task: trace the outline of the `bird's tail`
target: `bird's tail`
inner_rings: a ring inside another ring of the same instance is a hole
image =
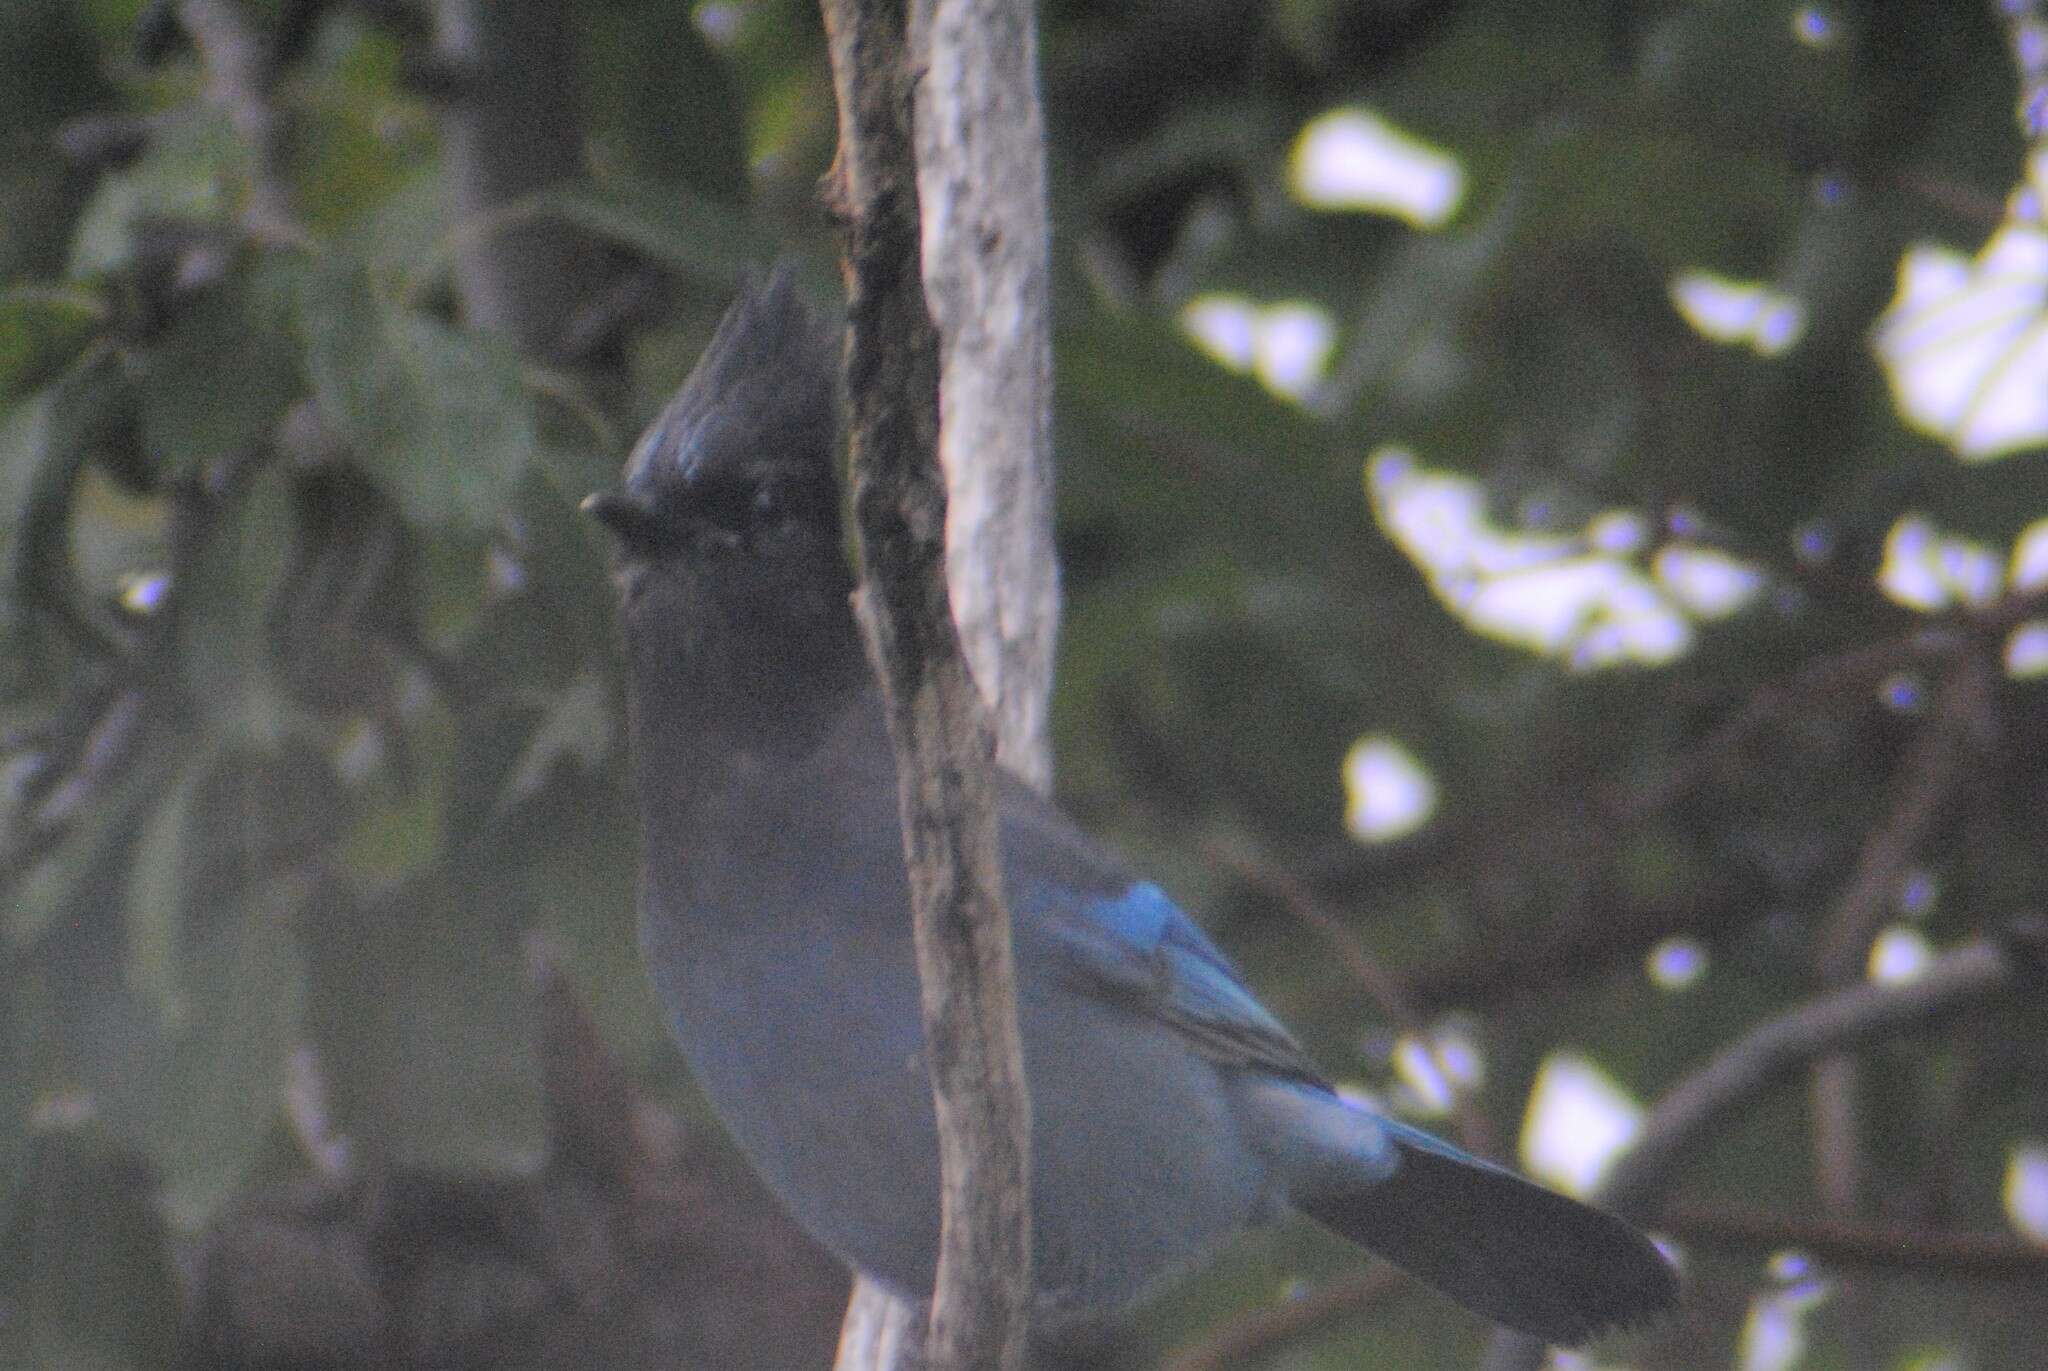
[[[1497,1166],[1478,1160],[1425,1133],[1390,1120],[1368,1116],[1390,1134],[1398,1159],[1389,1176],[1296,1199],[1297,1207],[1335,1233],[1393,1262],[1481,1315],[1553,1343],[1569,1345],[1642,1321],[1673,1306],[1679,1291],[1673,1267],[1641,1232],[1613,1215],[1549,1191]]]

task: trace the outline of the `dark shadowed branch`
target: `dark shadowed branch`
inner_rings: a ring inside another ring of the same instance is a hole
[[[1989,668],[1978,656],[1964,656],[1950,667],[1933,699],[1930,714],[1903,764],[1896,797],[1886,816],[1864,843],[1849,879],[1822,924],[1817,937],[1816,968],[1824,985],[1849,986],[1862,975],[1870,942],[1891,912],[1906,870],[1925,843],[1990,729]],[[1845,1055],[1833,1054],[1816,1062],[1813,1078],[1815,1153],[1820,1194],[1831,1215],[1844,1221],[1854,1215],[1863,1181],[1858,1064]]]
[[[1777,1214],[1736,1210],[1719,1206],[1670,1206],[1661,1216],[1660,1227],[1683,1245],[1761,1255],[1788,1249],[1798,1250],[1829,1266],[1925,1274],[1934,1278],[2037,1282],[2048,1276],[2048,1247],[2011,1233],[1932,1231],[1920,1228],[1790,1217]]]

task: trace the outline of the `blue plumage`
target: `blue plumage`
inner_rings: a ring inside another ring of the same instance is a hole
[[[910,1297],[929,1292],[938,1232],[938,1165],[898,824],[893,755],[850,612],[832,471],[834,428],[829,341],[780,279],[735,305],[689,383],[636,451],[623,490],[594,497],[590,507],[618,536],[644,854],[641,937],[652,977],[698,1080],[738,1142],[796,1218],[845,1260]],[[1289,1032],[1253,996],[1226,958],[1157,886],[1138,880],[1028,788],[1006,776],[998,782],[998,826],[1017,968],[1020,1025],[1033,1104],[1033,1212],[1037,1280],[1046,1309],[1099,1310],[1129,1302],[1245,1225],[1303,1211],[1493,1318],[1556,1341],[1573,1341],[1669,1306],[1676,1280],[1653,1246],[1627,1225],[1338,1098]]]

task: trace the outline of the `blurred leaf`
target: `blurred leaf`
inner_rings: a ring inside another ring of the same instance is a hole
[[[5,975],[11,992],[0,1004],[0,1234],[12,1231],[18,1208],[31,1202],[27,1161],[30,1124],[36,1093],[34,1050],[49,1011],[47,987],[39,979],[24,973],[10,947],[0,952],[0,973]],[[6,1326],[6,1317],[0,1314],[0,1330]]]
[[[184,911],[185,847],[193,803],[205,760],[189,765],[143,822],[134,848],[126,898],[128,983],[159,1007],[165,1026],[175,1027],[184,1014],[179,947]]]
[[[98,637],[103,631],[82,599],[70,553],[72,509],[80,472],[95,440],[124,419],[128,396],[113,354],[103,349],[86,356],[62,376],[10,409],[0,427],[0,519],[0,546],[7,551],[11,594],[4,602],[22,639],[25,667],[41,656],[39,631],[53,622],[63,622],[79,637]],[[39,609],[40,615],[20,615],[23,608]]]
[[[1541,130],[1526,150],[1528,204],[1506,249],[1519,256],[1537,252],[1544,243],[1584,237],[1626,239],[1672,271],[1697,266],[1741,272],[1752,268],[1751,255],[1766,241],[1759,230],[1775,225],[1790,226],[1805,203],[1807,180],[1794,169],[1749,147],[1714,144],[1683,130],[1645,126],[1622,112],[1609,119]],[[1584,174],[1590,164],[1603,168],[1596,178]]]
[[[21,869],[10,873],[11,881],[5,890],[5,917],[0,926],[8,952],[25,953],[39,945],[45,937],[84,922],[83,908],[111,876],[118,881],[125,870],[138,822],[155,794],[156,782],[146,769],[128,768],[111,777],[86,782],[70,777],[58,779],[50,794],[41,796],[36,814],[7,813],[7,836],[18,841],[31,834],[37,842],[53,832],[55,838]],[[70,799],[64,790],[73,785],[98,787],[88,792],[91,801],[60,821],[50,812]],[[132,693],[112,700],[104,713],[125,715],[115,726],[132,725],[139,702]]]
[[[90,1083],[110,1125],[148,1154],[163,1175],[165,1203],[182,1224],[202,1223],[244,1179],[280,1110],[286,1056],[298,1040],[305,996],[300,923],[314,881],[307,863],[335,823],[319,781],[325,769],[310,752],[241,746],[210,749],[175,774],[159,766],[137,768],[149,807],[108,808],[120,819],[120,860],[100,856],[83,869],[113,874],[112,896],[126,925],[107,952],[126,964],[94,989],[99,1003],[79,1006],[80,1078]]]
[[[0,525],[1,545],[11,547],[21,533],[20,526],[28,514],[27,507],[37,476],[43,472],[45,459],[62,434],[55,428],[63,422],[60,405],[64,392],[61,383],[54,383],[9,404],[0,416],[0,513],[5,513]],[[15,597],[10,596],[5,603],[12,609]]]
[[[690,7],[656,0],[581,8],[578,17],[584,26],[580,48],[590,129],[602,148],[611,143],[625,170],[635,175],[682,184],[719,199],[738,202],[747,188],[744,102],[727,62],[706,42]]]
[[[406,1165],[500,1170],[536,1162],[543,1142],[543,1119],[531,1029],[532,1001],[516,931],[506,911],[474,896],[485,873],[444,867],[374,896],[355,899],[336,889],[320,902],[308,930],[312,943],[309,1024],[319,1059],[327,1066],[336,1126],[378,1157]]]
[[[247,897],[247,889],[292,871],[315,868],[341,835],[349,815],[347,797],[325,755],[303,738],[288,736],[274,743],[226,747],[206,767],[191,803],[191,822],[182,863],[184,887],[181,948],[210,934],[216,921]]]
[[[343,270],[345,261],[368,263],[375,285],[395,299],[417,301],[430,295],[436,283],[448,277],[454,257],[452,213],[446,184],[433,165],[416,168],[348,224],[326,261],[336,270]]]
[[[1659,60],[1645,70],[1645,101],[1674,122],[1716,142],[1757,140],[1773,146],[1841,146],[1854,136],[1866,106],[1854,50],[1860,24],[1852,6],[1812,5],[1793,12],[1777,4],[1742,3],[1684,7],[1671,11],[1652,38]],[[1798,35],[1810,18],[1819,25],[1809,30],[1818,41],[1802,42]]]
[[[267,1127],[281,1112],[287,1055],[299,1039],[305,1002],[305,961],[297,927],[309,899],[308,877],[294,870],[247,879],[225,904],[205,911],[204,919],[188,904],[179,962],[180,1004],[183,1010],[163,1064],[142,1140],[165,1176],[164,1199],[170,1213],[189,1225],[202,1222],[234,1191],[265,1146]]]
[[[324,414],[343,432],[367,466],[397,493],[409,518],[476,528],[488,526],[504,505],[536,447],[535,420],[515,356],[501,341],[450,327],[424,315],[380,285],[366,267],[335,252],[308,267],[300,278],[296,327],[305,351],[305,363]]]
[[[574,763],[590,769],[605,759],[616,739],[611,708],[613,701],[604,681],[588,671],[577,678],[551,702],[509,779],[502,803],[514,803],[538,789],[558,763]]]
[[[1056,377],[1057,424],[1068,451],[1090,456],[1065,465],[1060,511],[1065,518],[1109,521],[1122,558],[1160,549],[1124,541],[1136,525],[1171,546],[1220,538],[1260,544],[1273,551],[1300,546],[1305,493],[1286,479],[1307,476],[1323,495],[1355,501],[1355,465],[1342,470],[1324,459],[1339,444],[1337,434],[1298,407],[1277,400],[1254,381],[1223,371],[1172,325],[1156,319],[1124,316],[1098,304],[1065,319],[1056,344],[1068,360]],[[1347,507],[1307,500],[1307,507],[1319,511]],[[1228,524],[1219,524],[1218,509],[1229,510]]]
[[[0,130],[6,130],[7,150],[0,167],[0,281],[15,282],[27,275],[46,277],[55,273],[66,258],[70,230],[83,190],[75,173],[63,162],[54,133],[68,119],[106,108],[116,97],[76,5],[15,2],[0,9]]]
[[[343,228],[367,214],[374,215],[402,196],[406,183],[435,179],[418,173],[434,159],[434,110],[403,84],[405,45],[397,35],[359,11],[328,12],[331,69],[324,80],[306,86],[303,100],[294,102],[296,144],[301,154],[293,166],[293,201],[316,234]]]
[[[1310,402],[1331,414],[1371,407],[1398,378],[1401,368],[1458,324],[1502,266],[1502,247],[1522,222],[1521,197],[1509,193],[1478,222],[1446,232],[1410,235],[1394,252],[1359,307],[1357,321],[1346,330],[1351,340]]]
[[[227,734],[274,739],[284,727],[285,701],[270,676],[264,631],[264,612],[283,574],[291,531],[288,481],[274,462],[257,471],[244,489],[216,517],[221,521],[204,540],[177,593],[179,640],[177,656],[191,700]]]
[[[556,473],[536,468],[523,480],[490,554],[493,589],[468,627],[461,657],[465,671],[494,695],[554,690],[567,684],[594,656],[615,647],[614,598],[590,521],[577,511],[576,500]]]
[[[155,1206],[153,1178],[145,1161],[116,1144],[103,1128],[84,1120],[42,1124],[29,1144],[27,1194],[0,1234],[0,1364],[63,1371],[99,1368],[144,1371],[173,1364],[179,1320],[177,1283],[164,1224]]]
[[[729,288],[737,283],[746,269],[763,265],[773,253],[773,244],[765,240],[761,226],[749,213],[682,187],[614,175],[597,187],[571,187],[545,193],[532,202],[532,213],[555,217],[598,236],[631,246],[669,268]]]
[[[416,784],[394,795],[378,797],[366,805],[349,830],[339,855],[343,868],[364,886],[394,885],[423,874],[437,862],[448,842],[447,801],[442,791],[454,788],[480,761],[465,752],[462,766],[451,765],[451,753],[442,729],[415,730],[410,741],[426,744],[432,765],[429,784]]]
[[[99,55],[74,6],[16,2],[5,6],[5,24],[0,26],[0,126],[25,134],[46,132],[62,120],[89,109],[105,89],[98,66]]]
[[[1132,141],[1094,170],[1091,194],[1106,201],[1130,199],[1217,169],[1228,169],[1243,182],[1269,193],[1277,187],[1282,166],[1280,152],[1290,132],[1284,112],[1261,101],[1215,101],[1175,110],[1142,137]]]
[[[67,275],[80,278],[126,266],[134,253],[136,228],[151,220],[218,221],[228,210],[227,188],[245,175],[247,153],[221,107],[203,103],[155,131],[142,156],[131,166],[104,173],[75,231]]]
[[[82,290],[31,291],[16,289],[0,297],[0,403],[10,402],[19,394],[49,381],[57,371],[69,364],[105,323],[105,305],[93,292]]]
[[[239,453],[270,434],[297,389],[298,378],[288,338],[272,330],[252,295],[247,272],[235,271],[208,290],[181,300],[173,323],[134,354],[139,361],[138,398],[142,439],[151,458],[173,473],[194,473],[206,462]]]

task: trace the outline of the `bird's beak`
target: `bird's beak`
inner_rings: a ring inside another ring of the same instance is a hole
[[[620,541],[630,543],[643,543],[653,538],[658,528],[659,516],[648,504],[628,491],[619,489],[606,489],[589,494],[580,504],[580,510],[598,521]]]

